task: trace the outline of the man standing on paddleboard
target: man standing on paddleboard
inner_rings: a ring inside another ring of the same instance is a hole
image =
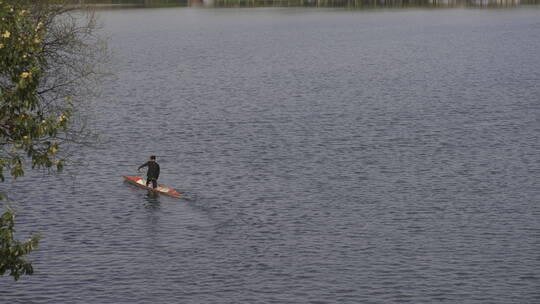
[[[139,167],[137,170],[140,171],[140,169],[146,166],[148,167],[147,173],[147,177],[146,186],[148,187],[149,183],[152,182],[152,186],[154,189],[157,188],[157,180],[159,176],[160,171],[160,167],[158,163],[156,161],[156,156],[152,155],[149,160],[149,161]]]

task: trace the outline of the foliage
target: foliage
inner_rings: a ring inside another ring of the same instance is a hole
[[[59,111],[48,111],[44,109],[38,92],[39,82],[46,64],[43,55],[44,19],[32,17],[30,11],[16,4],[0,3],[0,163],[0,180],[4,181],[4,168],[15,178],[23,174],[23,160],[25,156],[31,159],[32,167],[51,167],[54,163],[60,170],[62,165],[60,160],[54,158],[59,146],[53,139],[59,132],[66,129],[71,110],[69,106]],[[23,244],[13,239],[14,212],[9,206],[7,210],[0,218],[0,276],[9,271],[16,281],[22,274],[33,274],[32,264],[21,257],[37,247],[39,236],[35,236]]]
[[[99,76],[99,65],[106,52],[104,43],[95,35],[96,25],[94,15],[80,10],[59,0],[0,0],[0,181],[4,181],[7,176],[11,176],[14,180],[24,174],[25,161],[29,161],[32,168],[40,168],[62,170],[64,158],[60,153],[60,146],[75,141],[83,135],[83,131],[75,127],[74,120],[76,107],[73,101],[81,101],[85,95],[93,87],[88,83]],[[16,280],[23,274],[31,274],[33,270],[31,264],[19,258],[36,248],[39,237],[35,236],[23,244],[13,240],[14,211],[10,208],[2,215],[0,229],[0,276],[9,270]],[[0,190],[0,199],[4,198]]]
[[[8,207],[6,212],[0,217],[0,275],[4,275],[5,272],[9,271],[9,274],[14,277],[15,281],[19,279],[21,275],[29,275],[33,274],[33,268],[31,263],[21,258],[21,256],[28,254],[38,246],[40,235],[36,235],[22,243],[13,239],[14,228],[14,222],[15,214],[14,210]]]
[[[40,93],[40,85],[45,70],[49,67],[46,59],[44,39],[45,33],[46,14],[40,14],[32,13],[19,4],[2,3],[0,11],[0,75],[0,181],[4,181],[4,168],[15,178],[23,175],[23,162],[26,156],[31,160],[32,168],[45,167],[49,168],[54,165],[61,171],[63,162],[55,157],[58,150],[59,143],[57,138],[60,132],[67,130],[69,118],[72,112],[72,106],[68,99],[60,106],[48,103]]]

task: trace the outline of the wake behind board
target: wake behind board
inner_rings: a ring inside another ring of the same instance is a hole
[[[164,185],[158,184],[158,187],[154,189],[154,188],[146,186],[146,179],[139,177],[127,176],[123,176],[124,180],[125,179],[132,184],[136,185],[136,186],[147,190],[166,195],[176,198],[180,198],[181,194],[178,192]]]

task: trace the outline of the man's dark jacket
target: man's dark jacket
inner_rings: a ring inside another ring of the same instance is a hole
[[[158,179],[160,171],[160,167],[158,163],[154,161],[149,161],[139,167],[138,169],[140,169],[146,166],[148,167],[147,176],[149,178]]]

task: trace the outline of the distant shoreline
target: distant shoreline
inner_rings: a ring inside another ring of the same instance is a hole
[[[74,5],[81,5],[94,8],[145,8],[188,7],[265,7],[294,7],[345,8],[416,8],[457,8],[461,7],[482,8],[482,7],[491,8],[519,7],[540,5],[540,0],[455,0],[457,1],[447,0],[440,1],[434,0],[422,0],[418,1],[412,0],[312,0],[183,0],[179,1],[173,0],[142,0],[140,1],[73,1]]]

